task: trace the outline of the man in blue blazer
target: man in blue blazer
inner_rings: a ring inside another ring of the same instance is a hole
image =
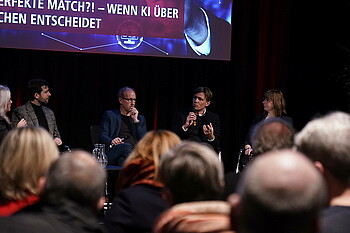
[[[136,101],[136,94],[133,88],[127,87],[123,87],[118,92],[118,98],[120,105],[120,110],[109,110],[104,112],[100,126],[101,128],[99,138],[100,142],[107,146],[106,153],[108,157],[108,164],[113,165],[122,166],[125,159],[131,152],[136,144],[147,132],[146,123],[144,116],[140,115],[138,111],[135,107]]]

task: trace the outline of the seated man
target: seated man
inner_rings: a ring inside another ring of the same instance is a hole
[[[163,213],[156,222],[153,231],[154,233],[179,232],[231,232],[230,217],[230,207],[228,203],[220,200],[224,185],[224,177],[222,164],[219,161],[215,152],[208,146],[194,142],[187,141],[181,144],[170,152],[163,155],[160,162],[158,174],[160,180],[164,185],[164,196],[171,208]]]
[[[216,152],[220,152],[220,119],[217,114],[207,110],[207,108],[210,104],[213,95],[211,91],[208,87],[198,87],[194,92],[192,103],[192,107],[183,110],[178,113],[176,118],[172,121],[172,130],[179,135],[180,138],[183,139],[205,143],[210,145]]]
[[[100,142],[106,145],[106,153],[108,157],[108,164],[113,165],[122,166],[125,159],[131,153],[136,143],[147,133],[145,117],[141,115],[140,116],[138,111],[135,107],[136,101],[136,93],[131,87],[123,87],[118,92],[118,98],[120,105],[120,110],[109,110],[103,113],[102,121],[100,125],[101,129],[99,138]]]
[[[2,233],[15,233],[23,232],[40,233],[44,232],[57,233],[71,233],[75,232],[86,233],[90,232],[101,233],[105,232],[102,225],[98,222],[97,215],[98,211],[102,208],[105,200],[104,195],[104,190],[106,179],[106,172],[89,153],[81,151],[74,151],[71,153],[63,154],[50,168],[45,178],[43,176],[41,182],[44,187],[41,198],[41,201],[37,204],[27,207],[4,221],[0,221],[0,228]]]
[[[229,201],[232,205],[232,226],[237,232],[252,233],[289,233],[293,232],[314,233],[318,232],[319,228],[319,215],[326,202],[327,195],[325,183],[320,174],[310,161],[304,155],[289,149],[277,150],[268,152],[257,157],[245,171],[238,188],[238,193],[230,194]]]
[[[51,95],[48,84],[45,80],[39,79],[34,79],[29,81],[27,85],[27,89],[29,101],[24,105],[18,107],[13,111],[12,118],[12,125],[15,127],[21,119],[25,119],[28,126],[40,126],[49,131],[49,132],[53,137],[55,142],[58,146],[62,146],[62,142],[58,128],[56,122],[55,116],[53,111],[44,105],[47,104]]]

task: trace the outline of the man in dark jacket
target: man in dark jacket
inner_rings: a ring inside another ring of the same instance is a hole
[[[98,211],[103,207],[104,201],[104,188],[106,180],[106,175],[105,171],[90,154],[82,151],[76,151],[62,155],[51,167],[46,177],[41,179],[40,183],[45,184],[43,194],[39,203],[28,207],[8,218],[1,219],[0,224],[0,233],[15,233],[19,232],[38,233],[50,232],[51,233],[101,233],[105,232],[104,228],[100,225],[97,216]]]
[[[123,87],[118,92],[118,100],[120,104],[119,110],[109,110],[104,112],[100,126],[101,128],[99,139],[99,141],[107,146],[106,151],[108,158],[108,164],[122,166],[125,159],[131,153],[136,143],[147,133],[145,117],[140,115],[135,106],[136,102],[136,94],[133,88],[127,87]]]
[[[176,117],[173,121],[172,126],[172,130],[179,135],[180,138],[183,139],[204,143],[211,146],[216,152],[220,152],[220,120],[219,116],[215,113],[207,110],[207,108],[210,104],[213,95],[211,91],[208,87],[199,87],[195,89],[192,101],[192,107],[179,112]]]

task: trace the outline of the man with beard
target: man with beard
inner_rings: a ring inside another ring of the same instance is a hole
[[[56,123],[56,119],[53,111],[44,105],[47,104],[51,95],[48,84],[45,80],[39,79],[33,79],[28,82],[27,87],[28,97],[29,101],[24,105],[17,107],[14,111],[12,115],[12,125],[16,126],[21,119],[25,119],[28,126],[39,126],[47,130],[52,135],[57,146],[61,146],[62,142],[58,128]]]

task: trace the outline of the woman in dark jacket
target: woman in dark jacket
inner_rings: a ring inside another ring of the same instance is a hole
[[[167,152],[180,143],[180,139],[175,133],[165,130],[158,131],[150,131],[137,143],[133,151],[125,161],[116,184],[117,192],[113,201],[112,207],[107,213],[104,223],[109,233],[132,233],[136,232],[141,233],[152,232],[153,225],[155,220],[164,210],[168,208],[166,202],[162,197],[162,192],[163,184],[156,179],[158,170],[158,166],[161,155]]]
[[[282,119],[286,122],[292,127],[293,126],[293,122],[292,118],[287,115],[286,106],[285,100],[282,92],[278,90],[274,89],[272,89],[265,92],[263,98],[262,105],[263,103],[263,114],[257,116],[254,120],[246,138],[244,148],[244,154],[246,155],[250,155],[253,151],[251,140],[251,137],[255,127],[258,123],[264,120],[277,117]]]

